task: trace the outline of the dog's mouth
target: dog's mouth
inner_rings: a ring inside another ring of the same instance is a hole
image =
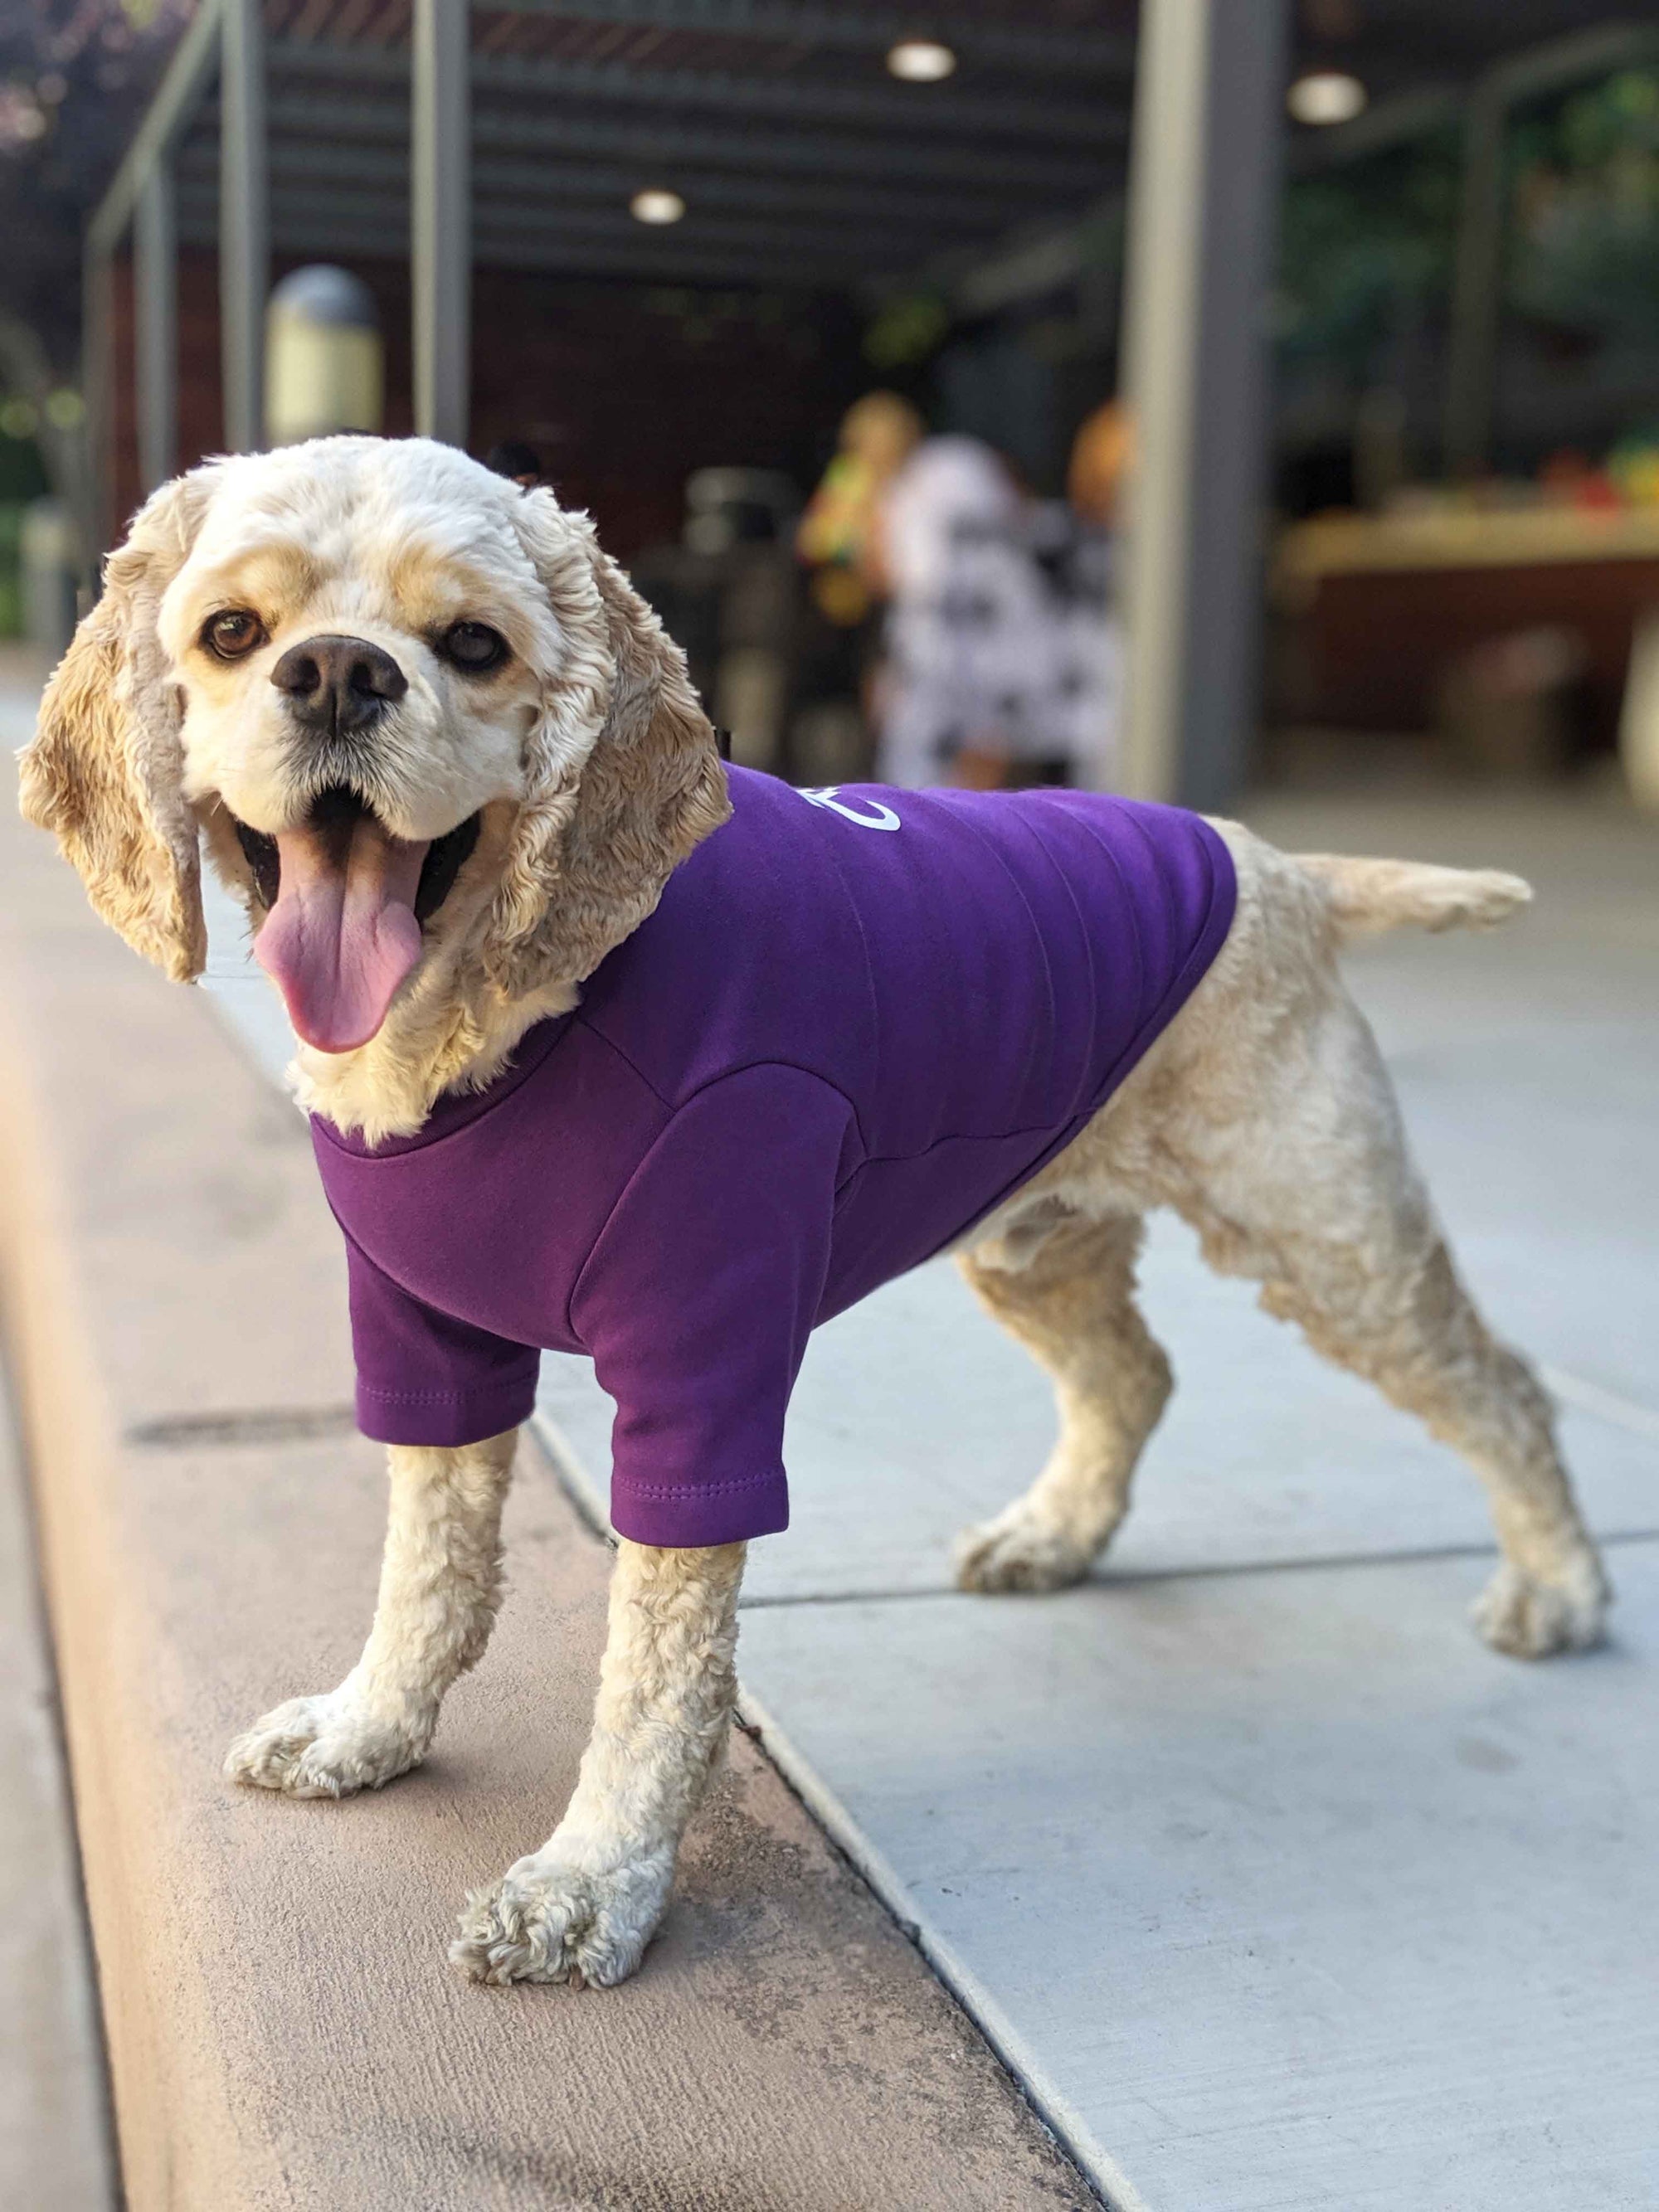
[[[436,840],[410,841],[394,837],[361,795],[343,786],[319,793],[302,824],[272,836],[231,818],[268,915],[254,941],[255,957],[282,988],[294,1028],[306,1043],[337,1054],[366,1043],[380,1030],[397,990],[422,957],[423,925],[439,911],[477,841],[481,817],[476,813]]]

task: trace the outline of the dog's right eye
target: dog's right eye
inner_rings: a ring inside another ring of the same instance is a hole
[[[202,633],[203,644],[218,658],[229,661],[245,657],[266,640],[267,634],[259,617],[247,610],[226,610],[210,618]]]

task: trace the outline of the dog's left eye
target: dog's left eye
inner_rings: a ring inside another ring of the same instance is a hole
[[[481,672],[494,669],[508,657],[509,647],[499,633],[483,623],[464,620],[450,626],[439,641],[439,651],[458,668],[466,672]]]

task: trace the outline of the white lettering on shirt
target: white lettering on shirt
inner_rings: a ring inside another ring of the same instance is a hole
[[[900,817],[884,805],[871,799],[863,802],[872,811],[860,811],[838,797],[839,786],[813,788],[800,788],[798,794],[811,804],[833,811],[857,825],[881,831],[896,831],[902,827]]]

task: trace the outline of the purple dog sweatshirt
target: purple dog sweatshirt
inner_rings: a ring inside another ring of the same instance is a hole
[[[700,1546],[760,1536],[788,1522],[782,1441],[786,1409],[811,1328],[950,1244],[1025,1182],[1084,1126],[1183,1004],[1226,938],[1237,892],[1229,853],[1206,823],[1181,811],[1066,791],[984,794],[851,787],[812,792],[732,769],[732,816],[673,872],[657,909],[589,979],[576,1011],[535,1026],[487,1091],[442,1097],[419,1133],[370,1146],[314,1118],[313,1141],[328,1200],[347,1237],[359,1424],[368,1437],[402,1444],[461,1445],[513,1427],[531,1413],[541,1348],[587,1354],[614,1401],[612,1520],[620,1534],[655,1546]]]

